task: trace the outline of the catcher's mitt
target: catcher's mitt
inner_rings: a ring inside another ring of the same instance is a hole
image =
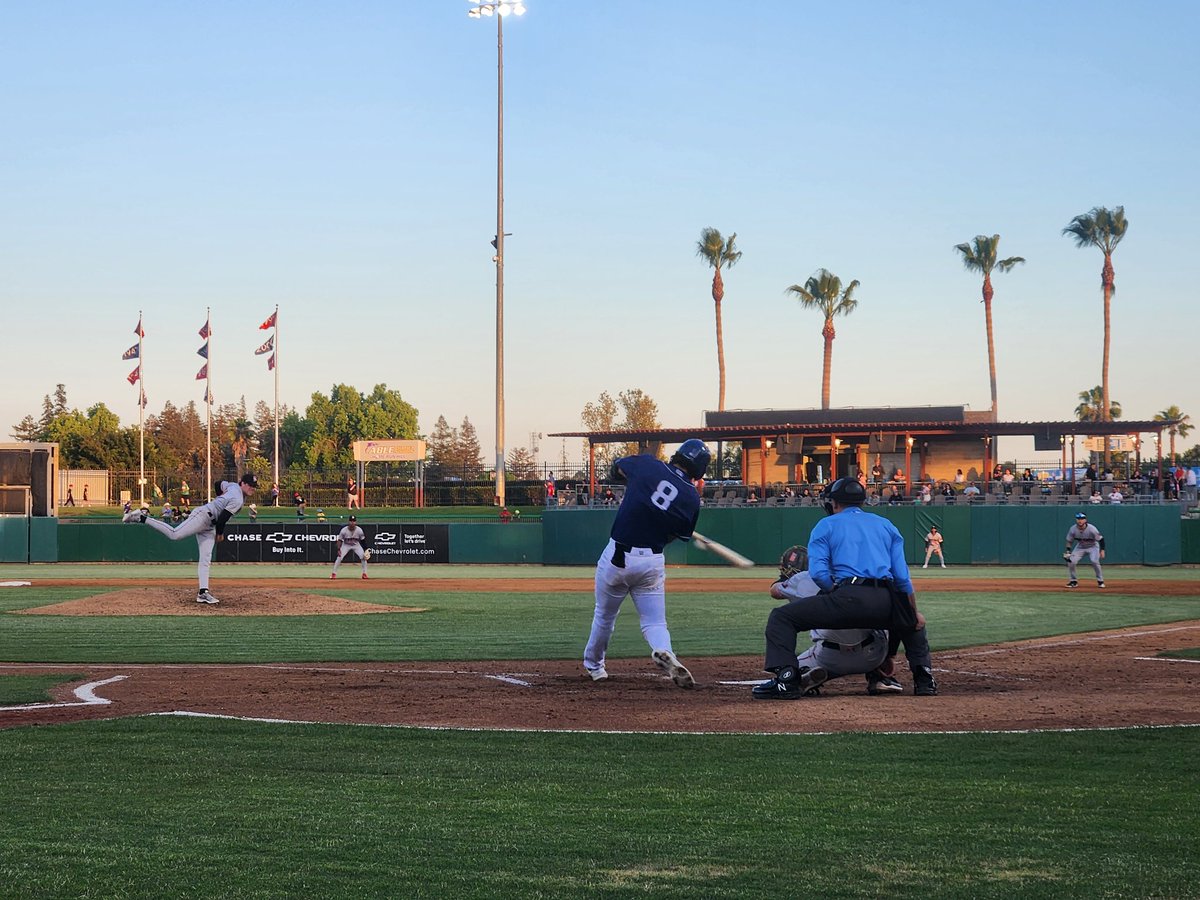
[[[785,550],[780,559],[779,565],[780,581],[786,580],[798,573],[808,569],[808,557],[807,548],[802,545],[795,545]]]

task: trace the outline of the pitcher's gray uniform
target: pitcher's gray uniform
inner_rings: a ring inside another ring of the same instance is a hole
[[[888,656],[888,632],[884,630],[858,629],[814,629],[809,632],[813,645],[797,656],[797,668],[820,668],[825,670],[829,678],[847,675],[865,674],[876,670]],[[793,600],[816,595],[820,590],[806,571],[797,573],[777,585],[781,598]]]
[[[330,578],[336,579],[338,569],[342,561],[349,553],[356,553],[361,562],[363,579],[367,579],[367,557],[361,543],[365,540],[365,533],[357,524],[356,517],[352,515],[349,519],[348,524],[339,531],[337,538],[338,546],[337,555]]]
[[[1102,569],[1100,563],[1104,550],[1104,539],[1096,527],[1088,523],[1086,515],[1082,513],[1076,513],[1076,524],[1069,529],[1066,538],[1066,558],[1068,563],[1069,581],[1067,587],[1077,587],[1077,563],[1086,556],[1093,568],[1099,588],[1105,587]]]
[[[145,510],[132,511],[124,515],[123,521],[127,523],[143,523],[175,542],[194,535],[198,545],[198,573],[199,589],[196,601],[215,605],[219,600],[209,592],[209,579],[213,550],[218,536],[222,536],[226,522],[242,508],[246,496],[253,494],[257,484],[256,476],[248,472],[240,482],[230,481],[218,481],[217,486],[219,497],[194,509],[183,523],[176,527],[148,516]]]

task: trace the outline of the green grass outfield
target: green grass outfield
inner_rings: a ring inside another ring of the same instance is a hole
[[[150,717],[64,726],[0,730],[0,897],[781,897],[1200,897],[1200,809],[1194,801],[1200,728],[1179,728],[1001,735],[726,735],[522,733],[296,725]],[[95,593],[87,588],[0,588],[0,660],[53,662],[226,661],[578,657],[591,620],[591,591],[563,593],[426,592],[335,590],[323,567],[238,567],[229,575],[295,573],[299,588],[372,602],[429,606],[428,613],[391,616],[247,617],[80,617],[11,615],[12,610]],[[1060,570],[963,569],[944,575],[994,579],[994,590],[965,594],[929,589],[920,594],[935,650],[1033,636],[1200,618],[1200,573],[1184,569],[1113,569],[1107,591],[1004,592],[1007,578],[1054,577]],[[670,577],[728,577],[734,571],[701,567],[668,574],[668,618],[681,656],[761,652],[765,613],[774,604],[763,592],[670,594]],[[0,566],[0,580],[58,577],[190,577],[192,566]],[[453,577],[590,577],[590,570],[505,567],[428,567],[418,572]],[[1195,582],[1190,596],[1158,599],[1120,593],[1125,577]],[[619,619],[614,656],[645,653],[631,608]],[[46,682],[7,682],[2,690],[45,691]],[[744,576],[769,584],[769,569]]]

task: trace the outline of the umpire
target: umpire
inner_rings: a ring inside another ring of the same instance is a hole
[[[814,596],[798,599],[772,610],[766,628],[765,669],[775,677],[752,689],[754,699],[799,699],[810,686],[796,667],[797,633],[813,629],[865,628],[890,630],[894,639],[902,639],[913,675],[915,696],[931,696],[937,693],[923,616],[917,611],[915,595],[905,559],[902,535],[888,519],[861,510],[867,494],[856,478],[841,478],[822,493],[827,516],[813,528],[809,541],[809,574],[822,591]]]

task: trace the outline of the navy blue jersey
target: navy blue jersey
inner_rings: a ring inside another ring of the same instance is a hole
[[[700,499],[693,483],[677,469],[651,456],[640,455],[622,458],[616,463],[626,478],[627,487],[611,532],[611,537],[618,542],[637,547],[661,548],[677,537],[685,540],[690,538],[699,515]]]

